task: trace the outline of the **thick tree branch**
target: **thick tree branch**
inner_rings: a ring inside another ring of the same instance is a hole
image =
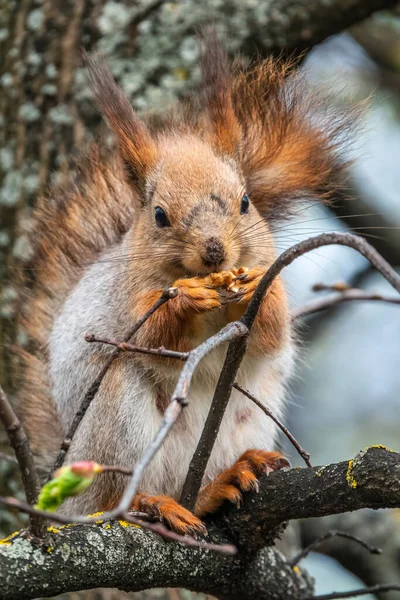
[[[21,535],[0,544],[0,573],[3,600],[23,600],[81,589],[84,581],[85,588],[104,587],[116,587],[128,591],[136,591],[159,586],[181,587],[213,594],[221,598],[240,598],[247,600],[257,597],[261,600],[298,600],[312,596],[312,587],[303,571],[293,570],[280,553],[273,548],[263,548],[267,542],[272,544],[284,521],[305,517],[329,515],[365,507],[375,508],[400,507],[400,455],[381,447],[372,447],[357,455],[354,460],[326,466],[277,472],[263,477],[260,482],[260,493],[248,493],[240,510],[226,505],[224,512],[214,516],[207,524],[209,533],[207,541],[218,544],[234,542],[240,550],[236,556],[227,556],[199,548],[188,548],[160,537],[139,527],[116,522],[104,522],[88,525],[76,525],[58,529],[50,528],[48,537],[41,547]]]
[[[262,52],[279,54],[283,50],[288,53],[305,50],[321,42],[328,37],[341,32],[351,26],[365,19],[377,11],[390,8],[397,4],[397,0],[337,0],[326,2],[319,0],[311,2],[307,0],[278,0],[280,1],[265,2],[265,11],[266,25],[262,28],[254,27],[252,31],[253,41]]]

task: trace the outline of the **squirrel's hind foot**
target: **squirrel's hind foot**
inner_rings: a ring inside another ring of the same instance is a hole
[[[289,462],[280,452],[270,452],[252,449],[245,452],[231,468],[225,470],[215,479],[202,490],[201,490],[196,503],[195,514],[201,517],[208,513],[214,513],[222,504],[226,499],[237,505],[241,504],[242,492],[253,490],[258,492],[258,477],[263,473],[268,473],[284,468],[291,467]]]
[[[132,505],[132,509],[137,511],[144,512],[153,517],[167,524],[173,532],[183,535],[192,535],[200,534],[205,535],[207,532],[205,526],[199,518],[182,506],[171,497],[162,495],[158,496],[151,496],[144,494],[137,494]]]

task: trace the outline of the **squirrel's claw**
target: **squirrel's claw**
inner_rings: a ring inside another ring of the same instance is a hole
[[[207,531],[203,522],[197,517],[169,496],[148,496],[144,494],[138,494],[135,498],[132,507],[135,510],[147,513],[150,516],[167,524],[171,530],[181,535],[190,535],[194,536],[198,534],[206,535]]]
[[[200,492],[196,505],[195,513],[200,516],[214,512],[222,505],[225,500],[228,500],[236,505],[240,504],[243,492],[254,490],[257,494],[259,488],[258,477],[263,473],[269,474],[270,472],[290,467],[289,461],[278,452],[270,452],[262,450],[249,450],[244,453],[232,467],[224,471],[213,481]]]

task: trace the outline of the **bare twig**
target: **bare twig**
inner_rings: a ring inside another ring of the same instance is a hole
[[[30,515],[36,515],[50,521],[64,525],[77,524],[92,524],[97,521],[102,520],[106,521],[109,520],[108,515],[106,512],[92,516],[85,517],[74,515],[70,516],[63,515],[57,512],[53,512],[37,509],[33,506],[17,499],[13,497],[0,497],[0,504]],[[134,511],[132,514],[142,519],[151,518],[145,513]],[[126,520],[124,515],[122,515],[118,518]]]
[[[204,474],[222,419],[224,413],[229,400],[234,381],[247,347],[247,336],[239,338],[236,342],[231,342],[228,351],[214,395],[208,415],[198,445],[191,461],[186,479],[182,490],[180,502],[190,510],[194,509],[198,493],[200,489]]]
[[[86,336],[88,342],[95,342],[107,344],[117,347],[123,351],[144,353],[149,354],[186,361],[191,353],[183,352],[172,351],[162,347],[157,349],[134,346],[130,344],[102,338],[98,338],[90,334]],[[309,453],[304,450],[290,432],[277,417],[274,416],[268,408],[267,408],[248,391],[235,382],[233,387],[245,395],[264,411],[265,415],[273,420],[287,437],[310,468],[312,466]],[[111,470],[118,471],[118,467],[103,467],[103,470]],[[125,468],[122,472],[126,474],[133,472]]]
[[[27,501],[32,504],[36,502],[40,489],[40,482],[29,442],[21,423],[16,415],[1,386],[0,387],[0,419],[4,426],[17,460],[21,474],[22,481]],[[34,514],[30,519],[30,530],[34,536],[41,537],[44,526],[43,520]]]
[[[132,469],[126,468],[121,466],[113,465],[101,465],[102,469],[101,473],[102,472],[116,472],[129,476],[133,475],[132,474]]]
[[[329,291],[342,292],[347,290],[352,289],[350,285],[343,281],[338,281],[332,284],[325,284],[320,282],[313,285],[312,287],[312,291],[316,292],[325,291]]]
[[[9,462],[13,464],[18,464],[18,462],[15,456],[10,455],[2,452],[0,452],[0,460],[3,460]]]
[[[52,473],[62,465],[72,441],[74,435],[77,429],[92,401],[96,395],[105,376],[114,361],[120,354],[121,350],[118,347],[109,357],[96,378],[92,383],[86,392],[79,408],[74,418],[66,436],[61,445],[60,451],[55,461],[52,472],[49,475],[48,480],[51,479]],[[163,305],[171,299],[177,296],[178,292],[177,288],[167,288],[162,293],[160,297],[154,304],[134,325],[124,339],[125,343],[129,341],[146,321]]]
[[[166,0],[154,0],[148,3],[137,10],[134,15],[130,22],[130,25],[135,27],[141,23],[145,20],[150,17],[150,15],[154,12],[164,4]]]
[[[186,507],[193,508],[199,491],[206,467],[214,445],[231,392],[236,374],[246,351],[246,339],[237,339],[230,344],[204,428],[201,437],[190,464],[188,473],[182,492],[181,501]],[[266,272],[257,287],[241,321],[250,331],[264,297],[272,283],[282,270],[300,256],[322,246],[335,244],[350,247],[360,252],[389,282],[400,293],[400,277],[385,259],[363,238],[347,233],[326,233],[308,239],[296,244],[281,254]]]
[[[310,454],[302,448],[298,442],[290,432],[272,412],[265,406],[253,395],[247,390],[235,382],[232,386],[243,394],[259,407],[271,420],[273,420],[296,449],[299,454],[303,459],[308,467],[312,467],[310,460]]]
[[[163,346],[158,348],[152,348],[136,346],[126,342],[120,342],[104,338],[99,338],[92,334],[85,334],[85,340],[90,343],[95,342],[113,346],[123,352],[141,353],[146,354],[159,356],[181,360],[186,360],[189,356],[189,352],[180,352],[166,349]]]
[[[167,538],[191,547],[198,547],[219,552],[228,555],[235,555],[237,552],[237,548],[231,544],[215,544],[195,539],[194,537],[188,536],[183,536],[168,529],[160,522],[145,522],[128,512],[125,516],[125,520],[143,527],[144,528],[159,534],[163,537]]]
[[[162,424],[154,439],[145,452],[143,456],[136,465],[131,479],[126,489],[118,507],[112,512],[112,516],[116,516],[122,512],[128,511],[131,506],[144,470],[150,462],[164,441],[180,414],[183,408],[187,403],[187,397],[194,372],[197,366],[202,359],[213,350],[222,344],[243,337],[247,335],[247,328],[237,321],[229,324],[216,334],[208,339],[190,352],[189,356],[182,370],[173,394],[170,403],[165,411]]]
[[[375,301],[395,304],[400,305],[400,298],[391,297],[356,289],[347,289],[339,293],[334,293],[318,299],[312,300],[296,310],[292,314],[292,321],[326,309],[343,302],[356,301]]]
[[[342,537],[354,541],[362,546],[372,554],[382,554],[382,549],[372,546],[360,538],[348,532],[333,530],[326,533],[315,540],[300,552],[288,561],[290,566],[294,567],[296,565],[311,552],[313,551],[326,541],[334,537]]]
[[[275,278],[279,275],[283,268],[289,265],[298,257],[320,247],[333,244],[351,247],[361,253],[384,277],[392,286],[395,289],[400,293],[400,277],[387,261],[363,238],[347,233],[325,233],[305,240],[291,247],[281,254],[278,258],[271,266],[261,280],[255,291],[244,315],[242,321],[250,328],[254,321],[261,303],[265,294]]]
[[[337,600],[347,598],[357,597],[369,594],[387,592],[400,590],[400,585],[383,584],[379,584],[374,586],[346,592],[334,592],[334,593],[315,596],[309,596],[301,600]]]

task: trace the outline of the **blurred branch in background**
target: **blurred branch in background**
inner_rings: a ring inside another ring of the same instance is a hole
[[[390,582],[400,585],[400,538],[398,527],[399,511],[387,512],[378,512],[366,510],[357,512],[331,516],[320,519],[310,519],[301,522],[301,542],[303,547],[313,543],[316,539],[332,530],[337,529],[343,530],[357,536],[361,536],[367,542],[379,546],[383,551],[378,561],[373,555],[365,552],[355,544],[350,544],[344,539],[336,538],[318,547],[317,552],[325,554],[332,557],[340,563],[343,567],[356,575],[368,586]],[[399,596],[398,592],[377,594],[378,600],[398,600]]]

